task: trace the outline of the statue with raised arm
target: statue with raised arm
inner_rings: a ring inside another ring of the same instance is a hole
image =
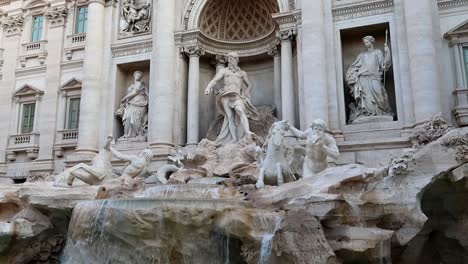
[[[384,52],[374,47],[375,38],[371,36],[367,36],[363,38],[363,42],[367,50],[361,53],[347,71],[345,78],[350,90],[353,101],[350,106],[351,111],[349,121],[356,124],[360,119],[371,116],[380,116],[393,117],[394,113],[390,105],[387,93],[385,89],[385,72],[390,69],[392,62],[390,49],[386,43],[384,47]]]
[[[123,139],[140,138],[143,142],[147,134],[148,112],[148,100],[149,100],[147,87],[142,80],[142,72],[136,71],[134,74],[134,82],[128,89],[128,93],[121,101],[121,107],[117,110],[116,115],[120,117],[122,120],[124,131]]]
[[[144,174],[151,161],[153,154],[151,150],[147,149],[143,150],[139,155],[127,155],[123,154],[116,150],[110,145],[110,150],[115,157],[121,160],[127,161],[129,163],[122,169],[121,180],[124,186],[132,187],[134,184],[134,178]]]
[[[329,156],[335,159],[339,158],[339,151],[335,139],[330,135],[326,133],[327,127],[324,121],[320,119],[313,121],[313,122],[309,128],[304,131],[301,131],[289,125],[290,130],[295,137],[306,140],[306,155],[304,159],[303,170],[303,178],[307,178],[312,177],[328,167],[328,163],[327,159]]]
[[[235,143],[245,136],[250,136],[253,134],[250,129],[249,124],[249,119],[258,120],[258,114],[256,108],[252,105],[250,95],[251,84],[246,73],[238,67],[239,58],[237,53],[232,52],[227,55],[228,66],[217,73],[213,79],[208,85],[205,91],[205,96],[215,92],[217,96],[216,100],[220,111],[224,118],[223,124],[220,132],[217,137],[216,142],[220,144]],[[213,91],[216,84],[224,79],[224,87],[217,91]]]

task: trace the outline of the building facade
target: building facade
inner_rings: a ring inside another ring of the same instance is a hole
[[[237,0],[123,0],[117,1],[95,0],[0,0],[0,149],[0,174],[20,180],[37,173],[59,173],[66,167],[92,158],[108,135],[118,138],[117,149],[130,153],[149,147],[154,152],[154,168],[167,161],[167,157],[173,148],[197,143],[209,134],[210,126],[218,114],[214,96],[204,95],[203,91],[216,72],[226,66],[226,54],[233,51],[239,54],[241,68],[246,71],[252,84],[252,103],[257,106],[271,106],[277,118],[287,120],[299,128],[305,128],[317,118],[323,119],[337,141],[342,154],[337,164],[360,163],[375,167],[411,146],[410,136],[414,128],[439,113],[453,126],[468,126],[468,1],[464,0]],[[355,113],[362,103],[357,98],[373,102],[367,95],[355,96],[355,86],[348,74],[353,67],[359,70],[368,51],[362,42],[364,36],[372,36],[374,48],[385,53],[385,65],[374,80],[383,89],[376,98],[385,93],[386,116],[365,113],[365,118],[356,123]],[[121,113],[130,105],[137,113],[147,111],[143,119],[136,119],[141,132],[125,137],[134,117]],[[134,103],[126,95],[138,92],[142,97]]]

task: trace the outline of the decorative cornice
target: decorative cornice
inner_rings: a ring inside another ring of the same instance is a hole
[[[21,35],[24,18],[21,14],[16,16],[9,16],[3,19],[2,24],[3,27],[6,35],[7,36]]]
[[[145,53],[150,53],[152,50],[152,43],[151,39],[146,41],[134,43],[129,43],[114,45],[111,48],[113,58],[121,57]]]
[[[185,47],[196,46],[204,50],[208,53],[214,55],[223,55],[233,51],[238,53],[240,57],[244,57],[257,55],[266,53],[269,46],[275,41],[276,35],[274,31],[266,37],[256,41],[236,42],[226,42],[210,38],[198,29],[193,30],[183,31],[176,32],[174,36],[176,44],[179,48]]]
[[[279,27],[279,30],[283,30],[296,29],[301,26],[302,22],[302,15],[300,11],[299,10],[295,10],[295,11],[281,13],[273,14],[272,16],[274,20],[275,20]]]
[[[439,0],[438,2],[438,6],[439,10],[443,10],[455,8],[466,6],[468,6],[468,0]]]
[[[335,7],[332,12],[334,21],[339,21],[352,19],[361,17],[372,16],[386,13],[390,13],[394,11],[394,0],[378,0],[375,1],[357,4],[353,4],[344,6]]]
[[[46,11],[45,15],[46,15],[50,24],[50,27],[55,27],[64,26],[66,22],[66,18],[68,13],[68,10],[66,6],[62,6],[58,7],[53,7]]]

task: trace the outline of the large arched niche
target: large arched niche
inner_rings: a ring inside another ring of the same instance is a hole
[[[204,34],[213,39],[224,42],[243,42],[256,41],[268,37],[275,31],[276,25],[271,15],[279,12],[278,3],[274,0],[209,0],[202,10],[199,18],[198,27]]]
[[[206,6],[212,0],[188,0],[187,4],[185,8],[182,26],[183,30],[190,30],[199,28],[199,24],[201,16],[201,14],[204,10]],[[268,2],[274,3],[277,8],[277,12],[284,12],[289,11],[290,7],[289,2],[292,0],[268,0]],[[246,2],[255,2],[258,0],[246,0]],[[228,1],[224,0],[223,3]]]
[[[276,35],[277,25],[272,16],[273,14],[280,13],[283,0],[192,0],[193,6],[189,6],[187,12],[184,17],[184,30],[177,32],[175,36],[177,43],[181,46],[193,46],[194,44],[205,51],[207,55],[222,55],[232,51],[237,52],[240,57],[249,57],[267,54],[268,50],[277,45],[277,40]]]

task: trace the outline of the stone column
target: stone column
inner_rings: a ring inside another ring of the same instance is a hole
[[[273,57],[274,65],[274,103],[276,108],[277,116],[278,119],[282,119],[282,108],[281,83],[281,58],[280,53],[277,46],[275,46],[268,50],[268,54]]]
[[[328,125],[328,90],[326,56],[327,52],[326,48],[325,24],[324,7],[323,0],[318,0],[314,1],[303,1],[302,4],[302,51],[304,87],[302,96],[303,98],[305,115],[303,127],[308,126],[316,119],[323,119]]]
[[[17,67],[19,53],[21,45],[20,41],[21,39],[21,34],[23,27],[23,17],[19,15],[15,17],[8,17],[2,18],[12,21],[17,21],[22,23],[14,23],[10,26],[4,23],[0,29],[3,31],[2,42],[2,47],[4,50],[3,58],[2,79],[0,79],[0,120],[3,120],[0,123],[0,175],[5,174],[6,172],[6,153],[11,123],[9,122],[15,123],[18,121],[19,115],[14,115],[11,108],[12,100],[12,95],[15,89],[16,81],[16,75],[15,71]],[[14,134],[16,134],[18,130],[14,130]]]
[[[456,44],[452,46],[453,53],[455,64],[456,84],[456,89],[462,89],[464,86],[463,77],[463,73],[461,61],[460,46],[457,44]]]
[[[51,106],[57,106],[57,101],[62,99],[57,97],[57,90],[60,86],[61,76],[61,67],[60,62],[62,57],[64,32],[64,28],[66,19],[65,17],[67,13],[65,6],[60,7],[52,7],[46,12],[47,20],[49,27],[47,38],[47,51],[48,53],[46,61],[47,68],[46,73],[46,85],[42,101],[37,108],[40,115],[40,121],[37,128],[35,127],[40,134],[39,141],[39,151],[37,160],[34,163],[31,172],[53,172],[55,166],[53,152],[55,141],[55,137],[57,129],[57,117],[56,108]]]
[[[433,17],[433,0],[422,0],[418,1],[404,1],[404,8],[405,16],[409,57],[412,89],[416,123],[424,122],[430,118],[434,114],[441,112],[441,108],[439,86],[439,74],[435,39],[440,37],[435,35],[435,31]]]
[[[197,47],[190,47],[188,48],[184,48],[184,52],[189,56],[189,69],[188,88],[188,92],[187,121],[187,145],[197,145],[199,142],[199,111],[200,81],[200,58],[204,53],[204,51]]]
[[[101,89],[103,89],[103,82],[102,80],[104,64],[104,37],[106,25],[105,23],[105,11],[104,0],[91,0],[88,7],[88,17],[86,35],[85,56],[83,68],[84,74],[81,95],[79,134],[77,152],[79,154],[93,154],[98,151],[99,119],[100,115],[99,111],[100,105]]]
[[[175,1],[158,1],[157,5],[153,5],[153,12],[155,18],[153,22],[154,29],[153,38],[153,51],[151,63],[151,85],[150,90],[148,140],[155,153],[163,156],[169,152],[175,145],[173,134],[174,130],[174,125],[175,96],[176,92],[175,87],[175,67],[177,56],[174,37],[175,25]]]
[[[295,101],[293,69],[292,40],[296,34],[295,30],[290,29],[279,31],[277,35],[281,42],[281,80],[282,112],[282,119],[289,121],[293,126],[295,123]]]

